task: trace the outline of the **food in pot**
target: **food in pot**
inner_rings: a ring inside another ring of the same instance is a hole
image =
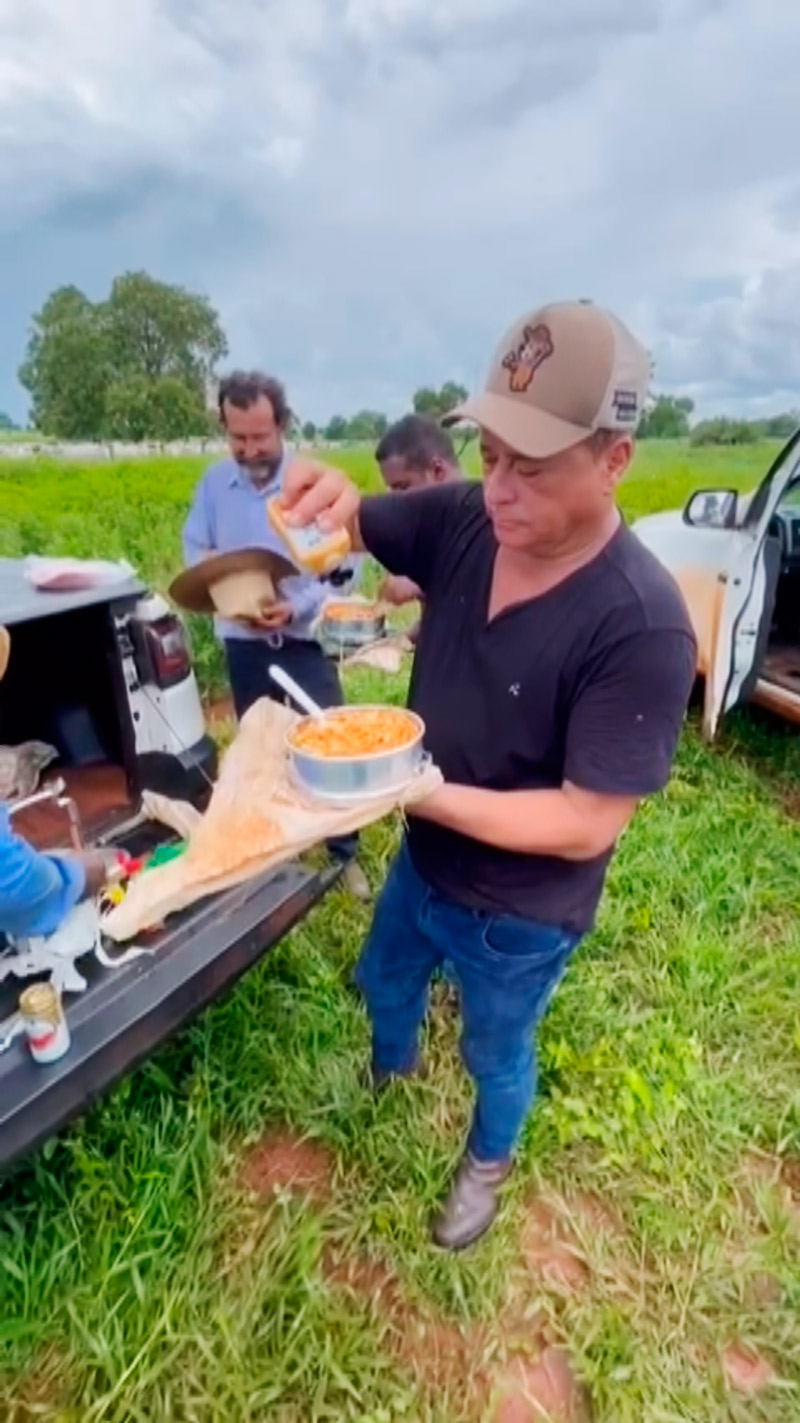
[[[380,616],[377,606],[373,604],[338,602],[326,604],[324,610],[324,617],[326,621],[357,622],[372,622]]]
[[[396,751],[413,742],[420,735],[417,721],[399,708],[365,708],[329,712],[322,718],[310,719],[300,724],[291,734],[290,741],[294,748],[307,754],[330,758],[350,758]]]

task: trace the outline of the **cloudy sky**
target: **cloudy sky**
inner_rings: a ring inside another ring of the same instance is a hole
[[[284,376],[300,416],[318,420],[366,406],[401,414],[415,386],[450,378],[477,383],[503,327],[524,309],[553,298],[589,297],[613,307],[653,349],[659,387],[691,394],[702,411],[800,408],[800,0],[355,0],[0,0],[0,297],[0,407],[22,418],[27,405],[15,379],[31,313],[55,286],[72,282],[97,299],[117,272],[137,268],[208,294],[222,314],[235,364],[262,365]]]

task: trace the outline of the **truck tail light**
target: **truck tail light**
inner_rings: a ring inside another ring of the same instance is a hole
[[[155,683],[163,689],[173,686],[188,676],[191,670],[191,661],[183,626],[176,617],[169,615],[143,625],[144,640]]]

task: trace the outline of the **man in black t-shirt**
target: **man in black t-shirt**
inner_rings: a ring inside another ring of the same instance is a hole
[[[392,493],[403,493],[460,481],[464,478],[450,435],[432,418],[411,414],[402,418],[387,430],[376,447],[375,458],[387,489]],[[413,581],[405,577],[388,574],[381,585],[379,598],[397,607],[423,601],[421,590]],[[409,632],[410,641],[416,645],[419,632],[418,622]]]
[[[425,744],[444,775],[444,786],[410,810],[411,826],[381,894],[357,972],[373,1027],[373,1072],[376,1083],[413,1071],[430,976],[446,959],[458,980],[463,1021],[462,1054],[478,1093],[467,1149],[433,1235],[439,1244],[458,1249],[477,1239],[492,1223],[515,1143],[535,1094],[534,1030],[575,946],[591,927],[614,846],[642,799],[666,786],[695,673],[696,646],[686,608],[670,575],[623,525],[614,493],[633,456],[635,429],[648,388],[650,359],[619,320],[588,303],[554,304],[519,320],[500,342],[484,391],[454,414],[480,427],[483,484],[454,484],[392,497],[362,498],[341,471],[297,464],[285,484],[285,503],[296,524],[349,528],[355,545],[372,553],[390,573],[413,579],[426,599],[408,700],[426,723]]]

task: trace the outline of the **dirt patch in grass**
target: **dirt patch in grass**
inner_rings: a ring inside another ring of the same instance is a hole
[[[64,1379],[69,1377],[69,1366],[67,1361],[55,1347],[45,1350],[29,1372],[21,1377],[0,1377],[0,1407],[3,1423],[40,1423],[44,1419],[67,1419],[71,1417],[65,1401],[66,1392]]]
[[[564,1212],[573,1216],[586,1228],[610,1238],[620,1238],[625,1232],[624,1223],[616,1211],[601,1196],[585,1191],[579,1191],[562,1198],[562,1208]]]
[[[476,1368],[484,1343],[480,1329],[464,1330],[408,1298],[400,1279],[388,1266],[361,1253],[351,1253],[331,1243],[323,1253],[322,1268],[326,1281],[361,1304],[367,1303],[381,1325],[382,1340],[399,1363],[417,1377],[430,1395],[445,1389],[465,1399],[476,1380]],[[241,1181],[246,1190],[262,1198],[284,1191],[294,1191],[307,1195],[317,1205],[327,1203],[331,1198],[334,1169],[333,1157],[322,1145],[283,1130],[271,1134],[251,1150],[241,1169]],[[240,1256],[251,1253],[250,1248],[240,1251]]]
[[[526,1269],[538,1276],[549,1286],[560,1292],[579,1293],[589,1279],[589,1268],[578,1241],[554,1206],[542,1199],[535,1199],[528,1207],[521,1240],[522,1255]]]
[[[382,1343],[402,1367],[414,1375],[429,1397],[450,1397],[482,1423],[589,1423],[591,1412],[588,1393],[577,1378],[566,1351],[555,1342],[552,1329],[543,1316],[521,1320],[508,1305],[500,1314],[490,1332],[478,1323],[464,1329],[409,1298],[396,1274],[382,1263],[331,1248],[324,1255],[323,1272],[328,1282],[362,1302],[367,1301],[383,1326]],[[500,1345],[502,1361],[487,1358]]]
[[[235,720],[235,712],[232,697],[226,696],[206,704],[204,709],[206,720],[209,726],[213,727],[226,722]]]
[[[382,1346],[403,1370],[415,1378],[428,1398],[449,1398],[463,1411],[492,1423],[537,1423],[583,1423],[590,1418],[588,1395],[576,1378],[568,1356],[543,1317],[525,1318],[510,1298],[490,1332],[477,1324],[463,1328],[412,1297],[400,1277],[388,1265],[333,1241],[322,1252],[322,1274],[328,1284],[371,1312]],[[610,1208],[597,1197],[577,1194],[569,1197],[538,1197],[529,1204],[522,1248],[524,1270],[560,1293],[579,1292],[589,1281],[589,1268],[580,1238],[586,1233],[620,1234],[622,1227]],[[246,1190],[262,1199],[284,1191],[303,1193],[318,1205],[330,1202],[335,1165],[329,1152],[319,1144],[283,1129],[268,1136],[252,1149],[241,1167],[240,1180]],[[234,1260],[252,1253],[255,1239],[248,1238]],[[499,1345],[503,1361],[486,1359],[491,1341],[493,1355]]]
[[[763,1392],[775,1382],[776,1377],[774,1368],[768,1359],[758,1351],[740,1341],[731,1341],[722,1353],[722,1364],[726,1382],[731,1389],[746,1396],[755,1396]]]
[[[579,1293],[588,1283],[590,1271],[587,1256],[587,1243],[594,1235],[618,1240],[623,1234],[622,1222],[601,1198],[585,1192],[567,1196],[537,1196],[528,1203],[521,1241],[522,1258],[526,1269],[557,1291],[570,1294]]]
[[[385,1265],[361,1255],[348,1255],[331,1246],[324,1254],[323,1271],[327,1281],[362,1303],[367,1302],[384,1324],[383,1341],[400,1364],[414,1374],[429,1394],[447,1391],[465,1400],[472,1391],[477,1398],[485,1393],[488,1381],[479,1366],[485,1343],[483,1331],[477,1326],[464,1330],[454,1323],[437,1316],[407,1296],[398,1277]]]
[[[323,1146],[310,1140],[297,1137],[288,1131],[278,1131],[267,1137],[251,1150],[242,1167],[241,1182],[245,1189],[262,1197],[285,1191],[293,1191],[310,1196],[315,1202],[323,1204],[330,1199],[334,1165],[333,1157]]]
[[[747,1288],[746,1297],[747,1303],[757,1310],[765,1310],[777,1307],[781,1303],[782,1289],[780,1281],[773,1275],[765,1271],[761,1271],[754,1275]]]
[[[800,789],[795,786],[787,786],[782,784],[777,787],[778,800],[784,813],[791,819],[800,820]]]
[[[782,1208],[800,1225],[800,1159],[793,1156],[776,1157],[753,1152],[745,1158],[743,1169],[746,1194],[752,1197],[752,1189],[757,1186],[764,1187],[774,1193]]]
[[[491,1423],[562,1423],[589,1423],[591,1412],[587,1391],[578,1381],[566,1351],[553,1346],[545,1346],[537,1358],[518,1356],[510,1362],[496,1389],[494,1405],[490,1414]]]
[[[788,1192],[794,1204],[800,1208],[800,1158],[788,1156],[781,1158],[779,1175],[781,1183]]]

